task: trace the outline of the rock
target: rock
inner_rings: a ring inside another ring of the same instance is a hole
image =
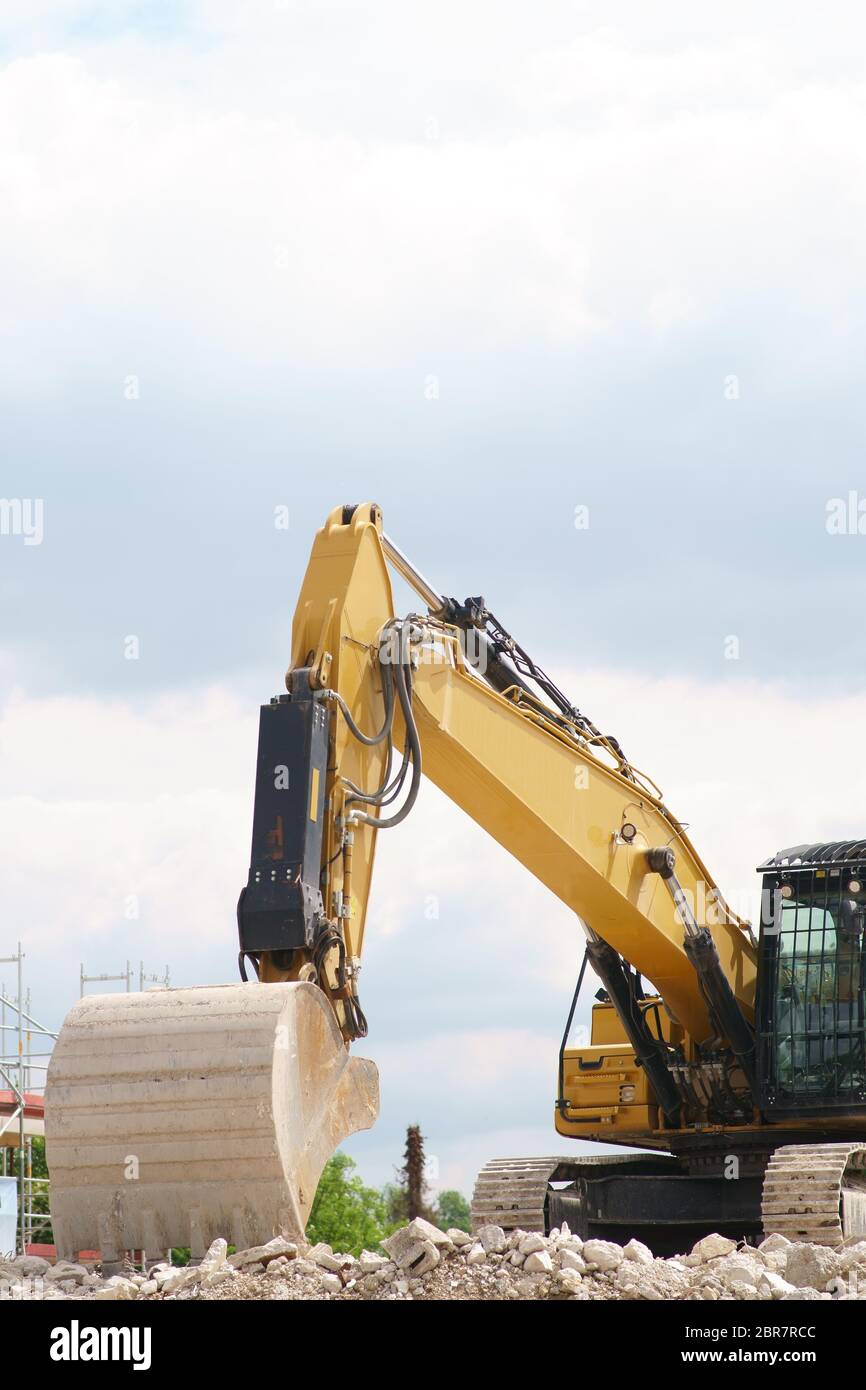
[[[543,1236],[537,1233],[528,1233],[522,1237],[517,1248],[522,1255],[527,1256],[533,1253],[546,1249],[546,1242]]]
[[[439,1264],[439,1250],[453,1250],[453,1244],[443,1231],[421,1216],[417,1216],[382,1242],[382,1248],[387,1251],[399,1269],[405,1269],[416,1275],[423,1275]]]
[[[759,1280],[766,1271],[766,1267],[759,1257],[749,1257],[741,1251],[723,1259],[715,1259],[709,1263],[714,1273],[725,1286],[729,1287],[736,1281],[747,1284],[754,1288],[758,1288]]]
[[[866,1265],[866,1241],[861,1240],[839,1252],[839,1268],[841,1272],[845,1272],[859,1265]]]
[[[43,1277],[48,1281],[73,1281],[76,1285],[88,1279],[88,1270],[82,1265],[60,1260],[46,1270]]]
[[[575,1270],[566,1267],[560,1270],[557,1277],[557,1282],[566,1292],[573,1293],[577,1291],[582,1282],[581,1275]]]
[[[437,1266],[441,1257],[436,1243],[426,1237],[423,1233],[425,1229],[436,1230],[431,1224],[419,1218],[382,1241],[381,1244],[399,1269],[418,1277]],[[451,1242],[439,1231],[438,1235],[450,1248]]]
[[[480,1228],[477,1234],[477,1239],[481,1244],[486,1254],[505,1252],[506,1240],[504,1229],[496,1225],[487,1225]]]
[[[449,1228],[446,1234],[455,1247],[461,1247],[473,1244],[473,1237],[468,1233],[460,1229],[454,1228]]]
[[[526,1257],[520,1253],[519,1249],[515,1249],[510,1252],[509,1259],[510,1264],[518,1268],[522,1266]]]
[[[358,1262],[361,1270],[364,1274],[377,1273],[386,1267],[390,1262],[387,1257],[382,1256],[365,1249],[362,1251]]]
[[[831,1294],[824,1292],[820,1292],[813,1288],[798,1288],[792,1293],[784,1295],[782,1301],[831,1301]]]
[[[524,1269],[527,1273],[553,1273],[553,1267],[552,1259],[546,1250],[538,1250],[531,1253],[525,1258]]]
[[[597,1239],[592,1239],[584,1243],[582,1255],[587,1266],[594,1266],[602,1272],[615,1269],[622,1263],[623,1257],[622,1247],[615,1243]]]
[[[200,1268],[205,1268],[209,1270],[215,1269],[226,1261],[227,1255],[227,1243],[225,1239],[219,1237],[212,1242],[201,1262]]]
[[[346,1262],[346,1257],[335,1255],[329,1244],[320,1243],[310,1249],[307,1258],[314,1262],[317,1266],[328,1271],[339,1274]]]
[[[558,1250],[557,1255],[557,1261],[561,1269],[568,1269],[581,1275],[586,1272],[586,1263],[582,1256],[568,1247],[563,1247]]]
[[[259,1264],[266,1265],[270,1260],[284,1254],[289,1259],[297,1258],[298,1248],[296,1244],[282,1237],[276,1237],[266,1244],[235,1253],[227,1257],[227,1263],[234,1268],[246,1268],[252,1265]]]
[[[786,1237],[780,1233],[772,1233],[763,1240],[758,1247],[759,1252],[764,1255],[788,1250],[791,1245],[791,1241]]]
[[[631,1261],[623,1261],[614,1273],[614,1284],[632,1297],[654,1300],[664,1300],[679,1299],[696,1290],[691,1285],[691,1272],[678,1263],[658,1260],[650,1266]],[[702,1275],[701,1282],[709,1282]]]
[[[793,1245],[788,1253],[785,1268],[785,1278],[791,1284],[800,1289],[808,1288],[821,1289],[839,1272],[839,1256],[832,1250],[827,1247],[810,1244]]]
[[[181,1267],[156,1279],[159,1291],[164,1297],[176,1293],[182,1288],[198,1282],[202,1276],[198,1268]]]
[[[139,1296],[146,1297],[150,1297],[154,1295],[158,1292],[158,1283],[154,1280],[148,1280],[139,1286]]]
[[[323,1291],[330,1294],[334,1294],[342,1292],[343,1284],[338,1274],[325,1271],[321,1277],[321,1287]]]
[[[698,1241],[693,1248],[692,1255],[697,1257],[703,1262],[728,1255],[736,1250],[736,1243],[728,1238],[715,1233],[713,1233]]]
[[[578,1253],[582,1252],[584,1243],[581,1238],[570,1232],[567,1234],[562,1234],[557,1238],[556,1243],[559,1248],[568,1248],[574,1250]]]
[[[437,1266],[441,1260],[439,1249],[430,1241],[425,1240],[417,1243],[415,1257],[407,1267],[415,1277],[419,1278]]]
[[[474,1244],[466,1256],[468,1265],[477,1265],[485,1262],[487,1258],[485,1250],[481,1244]]]
[[[787,1249],[777,1249],[779,1250],[763,1251],[759,1252],[763,1260],[766,1267],[778,1273],[783,1273],[787,1262]]]
[[[428,1240],[436,1247],[446,1249],[452,1245],[451,1238],[439,1228],[422,1218],[414,1218],[403,1230],[407,1237],[417,1240]]]
[[[632,1238],[623,1248],[623,1256],[625,1260],[634,1261],[643,1265],[652,1265],[654,1262],[654,1257],[652,1251],[645,1245],[636,1239]]]
[[[11,1263],[15,1270],[25,1277],[31,1277],[39,1275],[46,1275],[50,1268],[49,1262],[41,1257],[22,1255],[14,1258]]]
[[[138,1291],[137,1287],[132,1281],[121,1276],[113,1276],[95,1294],[95,1299],[102,1301],[123,1301],[135,1299]]]
[[[223,1263],[211,1272],[206,1273],[201,1280],[202,1287],[208,1288],[227,1283],[237,1278],[241,1277],[239,1271],[226,1263]]]

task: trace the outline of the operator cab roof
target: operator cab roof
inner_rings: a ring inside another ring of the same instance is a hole
[[[866,838],[860,840],[804,844],[781,850],[758,866],[758,872],[765,872],[780,868],[808,869],[817,867],[836,866],[866,861]]]

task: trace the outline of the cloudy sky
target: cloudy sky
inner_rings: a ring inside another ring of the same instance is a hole
[[[315,529],[337,502],[376,499],[391,533],[444,592],[483,594],[508,626],[659,783],[736,905],[749,901],[756,863],[783,843],[864,832],[863,665],[857,645],[866,543],[862,376],[866,347],[866,18],[854,4],[731,4],[543,3],[331,4],[324,0],[5,0],[0,22],[0,498],[31,505],[0,512],[0,955],[23,940],[35,1013],[55,1027],[78,993],[78,972],[117,972],[128,958],[183,984],[235,978],[235,899],[246,874],[258,706],[280,688],[295,597]],[[407,825],[383,839],[362,983],[384,1093],[381,1125],[349,1146],[370,1181],[390,1178],[406,1124],[421,1122],[444,1184],[464,1187],[487,1156],[557,1150],[551,1127],[557,1044],[581,954],[573,918],[430,787]],[[290,508],[289,530],[273,526],[278,506]]]

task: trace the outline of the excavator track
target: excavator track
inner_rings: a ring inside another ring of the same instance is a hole
[[[765,1173],[762,1201],[762,1220],[765,1235],[779,1233],[791,1240],[837,1247],[853,1236],[866,1237],[866,1143],[849,1143],[793,1145],[780,1147],[772,1154]]]
[[[476,1230],[487,1224],[495,1224],[506,1230],[546,1233],[550,1224],[557,1225],[566,1218],[572,1229],[580,1231],[584,1222],[594,1225],[597,1214],[592,1200],[587,1201],[586,1186],[609,1179],[649,1176],[676,1170],[676,1161],[665,1155],[608,1154],[566,1156],[493,1159],[481,1170],[476,1180],[471,1207],[472,1229]],[[567,1192],[554,1189],[552,1184],[560,1184],[571,1196],[577,1187],[580,1191],[580,1204],[563,1209],[562,1200]]]
[[[473,1231],[487,1224],[495,1224],[507,1231],[517,1229],[545,1234],[545,1206],[549,1183],[563,1162],[562,1155],[553,1157],[497,1159],[489,1162],[478,1174],[471,1203],[471,1222]]]

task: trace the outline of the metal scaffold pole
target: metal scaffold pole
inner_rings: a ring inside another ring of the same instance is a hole
[[[34,1054],[32,1050],[32,1033],[53,1043],[57,1035],[37,1021],[31,1013],[29,990],[25,996],[23,971],[24,953],[19,941],[16,955],[0,958],[0,962],[16,966],[16,998],[7,997],[4,985],[0,987],[0,1074],[8,1087],[11,1099],[9,1110],[0,1124],[0,1143],[17,1121],[17,1138],[18,1160],[12,1171],[17,1170],[17,1227],[16,1248],[24,1254],[36,1227],[34,1203],[37,1188],[47,1188],[47,1179],[33,1177],[32,1136],[27,1131],[27,1111],[29,1102],[32,1115],[34,1098],[44,1089],[44,1082],[33,1083],[33,1071],[46,1072],[50,1049]],[[10,1144],[3,1143],[3,1172],[8,1174],[7,1155]],[[9,1033],[15,1039],[11,1047],[6,1044]]]

